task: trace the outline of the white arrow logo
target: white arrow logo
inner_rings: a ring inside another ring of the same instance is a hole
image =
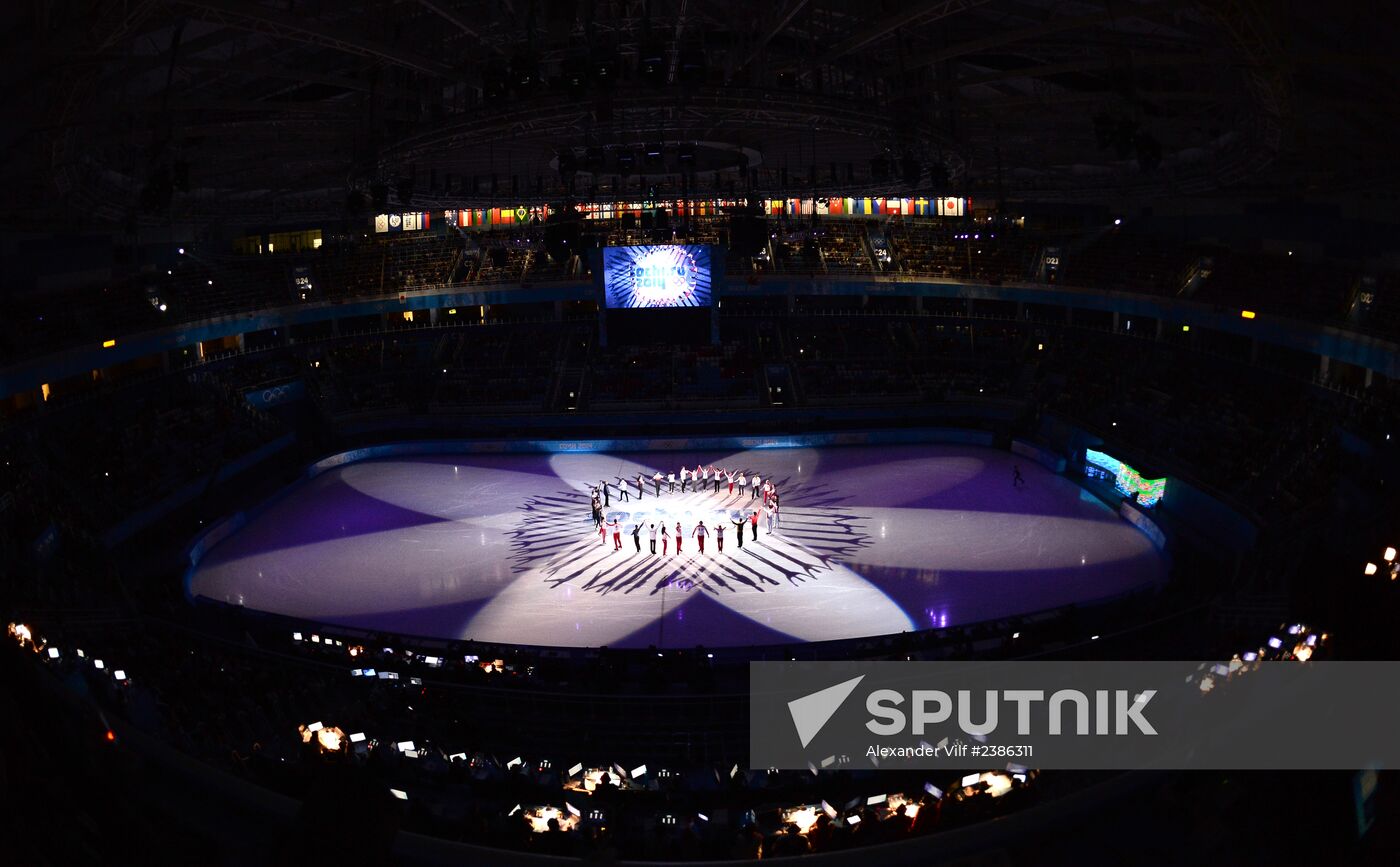
[[[788,707],[803,747],[805,748],[820,731],[863,679],[864,675],[857,677],[789,702]]]

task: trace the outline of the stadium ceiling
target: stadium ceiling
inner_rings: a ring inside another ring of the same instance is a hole
[[[271,220],[323,217],[382,206],[406,209],[577,197],[659,195],[957,194],[983,198],[1098,199],[1204,194],[1244,184],[1281,184],[1280,166],[1325,183],[1306,154],[1289,150],[1298,140],[1299,63],[1288,42],[1300,25],[1267,0],[594,0],[33,0],[14,2],[6,41],[9,130],[2,134],[7,210],[96,221]],[[1395,74],[1336,44],[1344,77]],[[1383,121],[1358,135],[1390,139]]]

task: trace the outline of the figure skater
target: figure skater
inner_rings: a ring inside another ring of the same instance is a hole
[[[620,522],[615,518],[609,521],[607,526],[611,528],[614,542],[614,550],[621,550],[622,546],[620,538]]]
[[[759,512],[756,510],[751,513],[750,518],[752,533],[752,540],[756,541],[758,532],[757,528],[759,519]]]
[[[663,476],[659,470],[653,475],[653,480],[655,492],[655,496],[659,498]]]
[[[767,523],[767,531],[771,536],[773,533],[775,520],[776,518],[776,509],[770,504],[766,504],[764,507]]]
[[[682,552],[682,543],[684,536],[682,527],[679,521],[677,521],[674,534],[676,553],[679,556]]]
[[[673,471],[667,474],[668,489],[668,493],[674,493],[676,489],[676,475]]]
[[[744,529],[747,519],[741,516],[737,518],[731,518],[731,522],[736,526],[736,538],[739,549],[743,548]]]
[[[638,497],[639,501],[643,498],[645,481],[643,474],[639,472],[637,479]]]
[[[720,492],[721,480],[722,471],[712,465],[711,465],[709,469],[714,481],[714,493],[717,494]]]
[[[640,536],[642,529],[642,524],[639,522],[635,524],[632,533],[637,553],[640,553],[641,549],[640,544]]]
[[[618,484],[619,492],[622,502],[630,502],[630,493],[628,487],[627,481],[619,476]]]
[[[662,547],[661,553],[664,557],[667,553],[669,538],[669,533],[665,524],[663,523],[660,530]]]
[[[734,492],[735,477],[732,472],[726,471],[725,475],[728,482],[728,494],[732,495]]]
[[[604,508],[610,507],[610,496],[608,483],[604,480],[600,480],[600,484],[604,499]]]
[[[744,472],[741,470],[738,476],[737,483],[739,490],[739,494],[741,501],[746,491],[747,481]]]
[[[703,520],[700,520],[693,533],[697,541],[699,549],[699,553],[703,556],[705,552],[705,539],[709,532]]]
[[[655,523],[649,524],[650,552],[652,555],[656,554],[657,531]]]
[[[724,530],[723,521],[717,521],[715,527],[717,549],[719,553],[723,553],[724,537]]]
[[[696,491],[701,491],[705,488],[708,488],[710,480],[710,467],[697,467],[697,472],[700,472],[701,484],[704,487],[698,486]]]
[[[751,480],[751,499],[759,497],[760,489],[761,477],[756,473]]]
[[[682,466],[679,473],[681,482],[681,492],[685,493],[687,489],[687,485],[690,479],[690,472],[688,468],[684,466]]]

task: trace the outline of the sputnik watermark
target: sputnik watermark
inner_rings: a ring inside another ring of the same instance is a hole
[[[751,766],[816,769],[865,762],[882,767],[972,767],[988,760],[1033,760],[1039,768],[1346,768],[1400,765],[1400,747],[1392,734],[1400,724],[1400,698],[1376,686],[1400,679],[1397,663],[1273,662],[1228,667],[1202,662],[761,663],[751,665]]]
[[[1016,705],[1016,735],[1032,734],[1032,715],[1038,704],[1044,707],[1047,725],[1034,727],[1050,735],[1059,735],[1066,731],[1064,720],[1066,713],[1072,713],[1075,735],[1128,735],[1130,724],[1145,736],[1159,734],[1142,713],[1157,691],[1147,688],[1134,694],[1130,702],[1130,690],[1094,690],[1092,699],[1079,689],[1063,689],[1053,692],[1047,702],[1045,690],[986,690],[982,692],[982,708],[979,720],[974,721],[976,691],[959,689],[955,698],[943,690],[912,690],[909,695],[910,714],[904,712],[905,693],[890,689],[880,689],[869,694],[866,701],[867,711],[873,716],[865,725],[872,733],[883,736],[903,734],[924,735],[929,727],[947,723],[956,713],[957,727],[970,736],[989,736],[998,730],[1000,720],[999,707],[1004,702]],[[1094,725],[1090,726],[1090,705],[1094,710]]]
[[[922,737],[931,727],[946,724],[956,715],[957,727],[966,735],[986,737],[997,731],[1001,720],[999,709],[1004,702],[1015,706],[1016,734],[1024,736],[1033,733],[1033,714],[1039,706],[1045,710],[1045,724],[1034,729],[1054,736],[1066,732],[1065,717],[1070,714],[1076,735],[1126,735],[1130,725],[1145,736],[1159,734],[1142,713],[1157,691],[1149,688],[1131,695],[1129,690],[1093,690],[1093,698],[1079,689],[1061,689],[1050,694],[1047,701],[1045,690],[986,690],[981,693],[982,711],[975,714],[976,692],[963,689],[952,695],[942,690],[916,689],[907,694],[909,712],[905,713],[906,693],[891,689],[876,689],[867,695],[865,705],[870,717],[864,724],[871,733],[882,736],[909,734]],[[818,734],[864,677],[858,677],[814,692],[788,702],[788,708],[804,748]]]

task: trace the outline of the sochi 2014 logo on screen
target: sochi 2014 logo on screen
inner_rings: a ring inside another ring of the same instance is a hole
[[[709,247],[701,245],[663,245],[659,246],[609,247],[603,253],[605,302],[608,308],[702,307],[711,305],[711,265]]]

